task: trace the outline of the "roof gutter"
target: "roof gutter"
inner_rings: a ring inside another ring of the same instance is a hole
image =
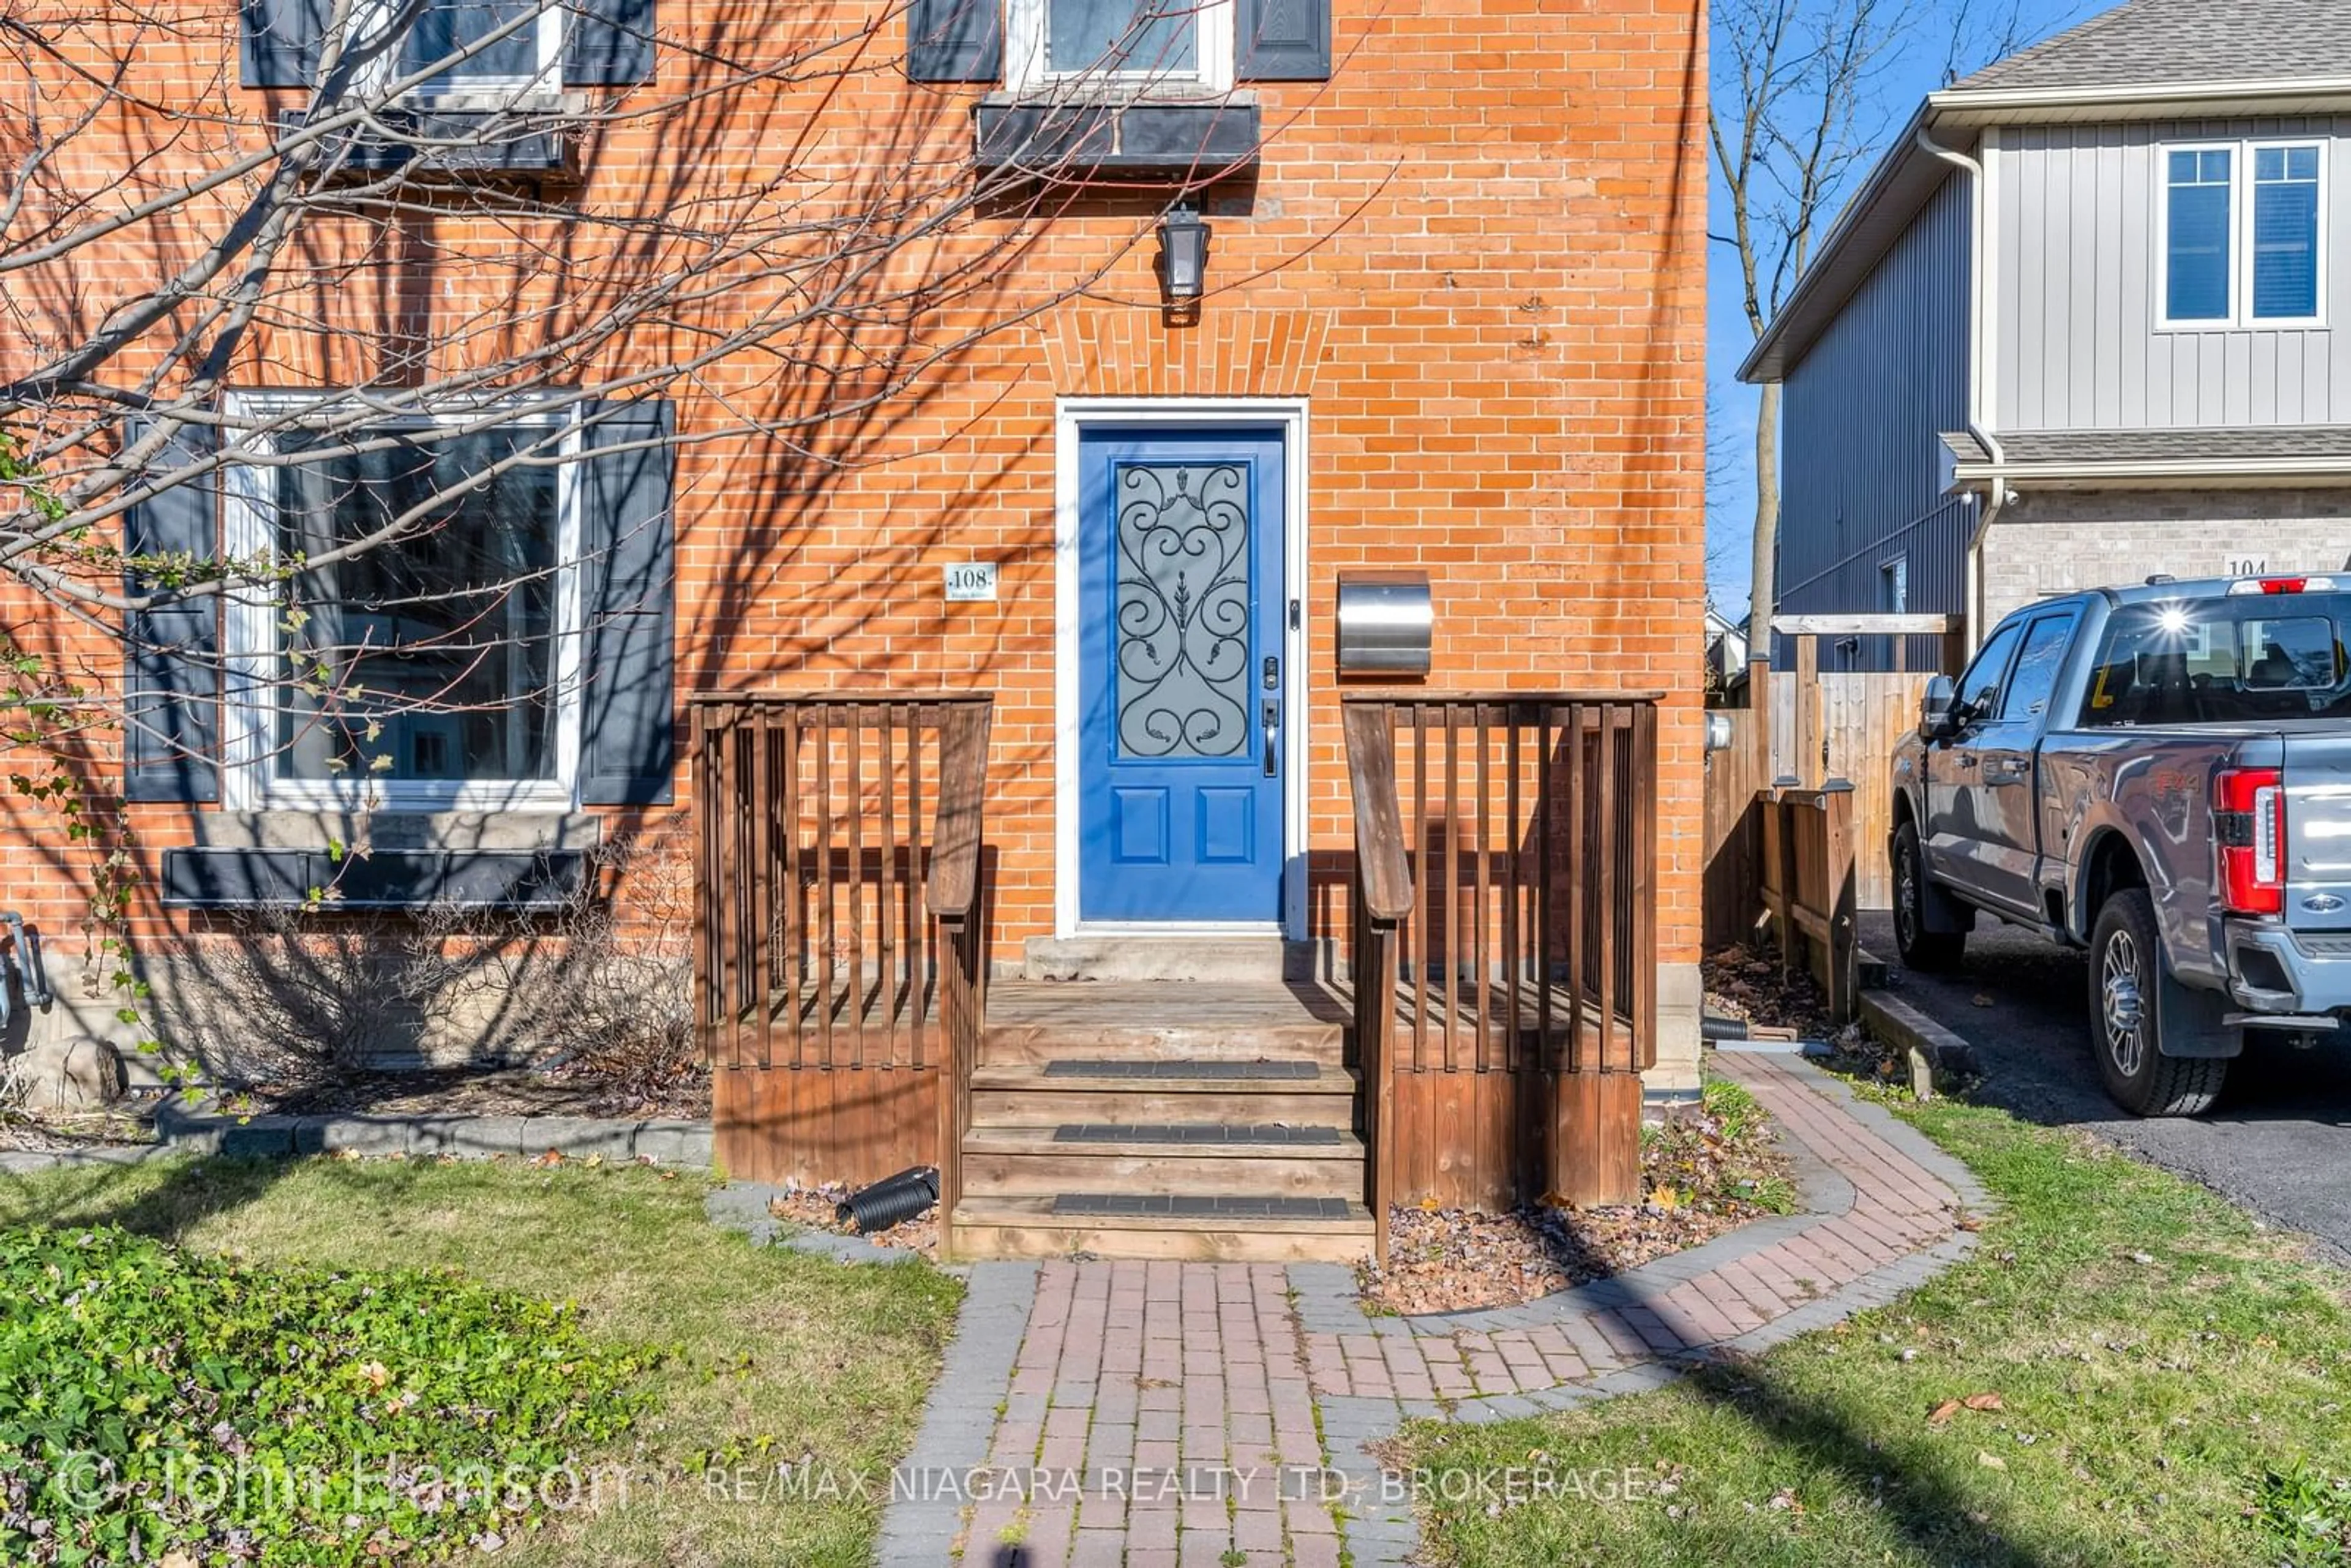
[[[2091,462],[1959,463],[1953,467],[1954,480],[1960,484],[2004,482],[2011,478],[2030,484],[2057,487],[2199,481],[2217,486],[2263,486],[2323,481],[2351,482],[2351,455],[2258,458],[2130,460]]]
[[[2339,75],[2194,83],[2129,83],[2021,89],[1947,89],[1927,95],[1927,110],[1939,120],[1960,116],[1963,121],[1980,123],[1994,118],[2012,121],[2075,115],[2080,111],[2142,109],[2188,118],[2208,107],[2225,110],[2277,100],[2351,99],[2351,76]]]
[[[2264,109],[2283,113],[2351,112],[2351,75],[2337,75],[2185,84],[2131,84],[2007,89],[1952,88],[1928,94],[1836,221],[1788,298],[1736,372],[1742,382],[1780,378],[1762,375],[1762,367],[1778,354],[1785,338],[1811,315],[1809,293],[1837,275],[1846,249],[1866,214],[1894,186],[1913,148],[1924,146],[1939,158],[1950,152],[1920,138],[1934,128],[1980,130],[1999,125],[2082,119],[2085,114],[2125,120],[2216,117],[2252,113]]]

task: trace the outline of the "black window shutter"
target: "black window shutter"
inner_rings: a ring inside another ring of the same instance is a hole
[[[912,80],[938,82],[996,82],[1002,75],[1002,0],[911,0],[906,9],[908,31],[907,72]]]
[[[1332,29],[1331,0],[1237,0],[1235,21],[1238,45],[1237,78],[1241,80],[1325,80],[1332,75]]]
[[[332,0],[240,0],[240,57],[242,84],[247,88],[307,88],[314,84]]]
[[[218,596],[208,595],[152,609],[128,618],[125,644],[125,797],[130,800],[212,802],[219,800]],[[160,492],[126,514],[125,549],[131,556],[186,555],[206,563],[219,559],[215,477],[208,476]],[[207,429],[183,425],[150,461],[145,473],[160,479],[210,454],[215,434]],[[153,432],[152,421],[131,421],[125,439],[134,444]],[[138,594],[154,586],[133,576],[126,579],[127,591]],[[128,483],[143,486],[147,477],[135,475]]]
[[[586,614],[582,677],[581,800],[588,805],[663,805],[672,800],[675,750],[674,568],[673,405],[664,399],[590,405],[582,434],[589,455],[581,465],[582,601]]]
[[[567,87],[629,86],[647,82],[654,78],[656,0],[570,0],[565,17],[567,32],[563,78]]]

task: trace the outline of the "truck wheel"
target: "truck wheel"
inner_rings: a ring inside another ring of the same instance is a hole
[[[1915,824],[1906,821],[1896,831],[1893,845],[1895,922],[1899,955],[1905,966],[1919,972],[1942,972],[1957,968],[1964,956],[1966,933],[1934,933],[1927,929],[1926,910],[1934,892],[1927,882],[1923,857]]]
[[[2165,971],[2151,897],[2143,888],[2129,888],[2112,895],[2100,911],[2090,948],[2089,998],[2094,1052],[2105,1087],[2117,1103],[2136,1114],[2151,1117],[2191,1116],[2206,1112],[2220,1093],[2229,1067],[2226,1059],[2166,1057],[2161,1051],[2159,990],[2177,983]]]

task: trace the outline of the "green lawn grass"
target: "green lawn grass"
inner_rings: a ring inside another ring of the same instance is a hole
[[[622,1446],[594,1456],[611,1464],[600,1506],[566,1509],[544,1532],[509,1544],[494,1560],[541,1568],[867,1563],[893,1463],[904,1456],[952,1323],[960,1287],[925,1264],[852,1268],[778,1249],[759,1249],[704,1218],[705,1181],[633,1167],[316,1159],[291,1163],[174,1162],[119,1170],[75,1170],[0,1179],[0,1225],[113,1222],[197,1249],[341,1267],[452,1266],[484,1282],[578,1305],[590,1335],[613,1344],[666,1351],[643,1385],[650,1403]],[[775,1480],[779,1463],[792,1464],[794,1480]]]
[[[1666,1389],[1566,1415],[1478,1427],[1416,1425],[1401,1442],[1413,1465],[1521,1479],[1522,1502],[1428,1488],[1422,1529],[1434,1560],[1478,1568],[1587,1563],[1818,1564],[2347,1564],[2342,1522],[2351,1516],[2351,1281],[2208,1192],[2072,1133],[2031,1125],[1989,1108],[1944,1102],[1901,1108],[1907,1119],[1976,1170],[2001,1205],[1971,1257],[1902,1301],[1729,1368],[1709,1369]],[[1928,1419],[1939,1404],[1994,1393],[2001,1406]],[[1532,1496],[1534,1475],[1558,1490]]]

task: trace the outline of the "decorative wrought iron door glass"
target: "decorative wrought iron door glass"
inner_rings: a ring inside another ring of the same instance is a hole
[[[1230,758],[1247,750],[1252,734],[1249,698],[1251,633],[1250,528],[1248,475],[1240,465],[1160,465],[1123,463],[1114,469],[1118,549],[1117,659],[1120,755],[1134,758]]]

